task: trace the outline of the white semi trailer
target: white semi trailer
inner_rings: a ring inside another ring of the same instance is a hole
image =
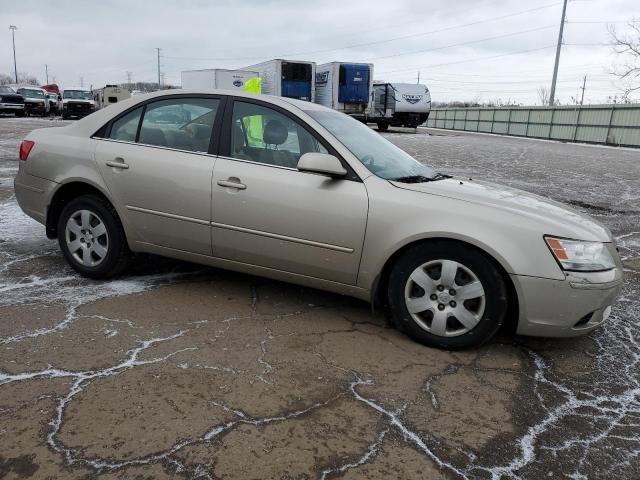
[[[390,126],[406,127],[415,128],[427,121],[431,108],[431,95],[426,85],[420,84],[396,83],[380,83],[376,82],[373,87],[374,91],[374,100],[370,115],[366,115],[368,122],[377,124],[379,130],[385,130]]]
[[[315,97],[315,78],[316,66],[315,62],[307,61],[299,61],[279,59],[275,59],[253,65],[242,67],[247,70],[257,71],[262,80],[262,93],[272,95],[309,101],[313,102]]]
[[[258,72],[254,71],[242,70],[214,69],[206,69],[202,70],[181,71],[181,85],[183,89],[203,89],[207,90],[214,89],[237,90],[244,90],[244,86],[247,81],[259,76]]]
[[[373,64],[361,63],[332,62],[322,65],[318,65],[316,69],[316,98],[315,103],[349,114],[363,120],[369,114],[372,107],[373,79]]]

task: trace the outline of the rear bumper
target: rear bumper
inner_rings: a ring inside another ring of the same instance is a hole
[[[611,307],[621,290],[623,281],[621,267],[606,272],[571,274],[563,281],[515,275],[510,275],[517,290],[520,310],[517,333],[522,335],[552,337],[571,337],[586,334],[601,325],[608,317],[611,311]]]
[[[45,224],[47,211],[49,200],[58,184],[52,181],[29,175],[23,171],[24,168],[21,164],[20,170],[14,181],[14,188],[16,199],[21,209],[28,215],[40,223]]]

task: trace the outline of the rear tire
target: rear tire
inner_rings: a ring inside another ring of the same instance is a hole
[[[106,279],[122,273],[129,265],[132,258],[132,254],[128,247],[124,230],[121,222],[114,207],[104,198],[94,195],[87,195],[73,199],[63,209],[58,220],[57,229],[59,245],[65,258],[72,268],[85,277],[96,279]]]
[[[481,252],[468,245],[452,241],[435,241],[412,247],[397,260],[390,275],[388,291],[392,320],[396,327],[424,345],[446,349],[459,349],[479,346],[491,339],[501,326],[506,315],[508,295],[504,279],[493,261]]]
[[[389,126],[390,125],[386,122],[378,122],[377,125],[379,131],[387,131]]]

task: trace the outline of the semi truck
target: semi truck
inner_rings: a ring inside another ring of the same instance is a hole
[[[183,89],[215,89],[240,90],[244,91],[246,82],[259,76],[258,72],[246,70],[211,69],[205,69],[201,70],[181,71],[181,83]]]
[[[257,71],[262,80],[262,93],[272,95],[309,101],[313,102],[315,97],[315,78],[316,66],[315,62],[307,61],[299,61],[279,59],[274,59],[261,63],[248,66],[243,68],[247,70]]]
[[[331,108],[364,120],[372,108],[373,76],[373,64],[361,63],[331,62],[323,65],[318,65],[316,69],[316,98],[315,103]]]
[[[376,82],[373,86],[373,107],[367,117],[367,122],[377,124],[379,130],[386,130],[390,126],[415,128],[427,121],[431,108],[431,98],[429,90],[426,85],[420,84],[396,83],[388,83]]]

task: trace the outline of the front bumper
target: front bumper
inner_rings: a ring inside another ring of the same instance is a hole
[[[510,275],[517,290],[520,311],[517,332],[522,335],[552,337],[572,337],[587,333],[601,325],[608,318],[613,303],[621,291],[623,280],[621,266],[605,272],[568,272],[565,280],[557,280],[517,275]]]
[[[0,103],[0,110],[5,111],[24,111],[25,107],[24,104],[3,103]]]
[[[63,104],[62,111],[63,114],[71,116],[83,117],[88,115],[94,112],[94,108],[92,104],[84,103],[68,102],[70,103]]]

